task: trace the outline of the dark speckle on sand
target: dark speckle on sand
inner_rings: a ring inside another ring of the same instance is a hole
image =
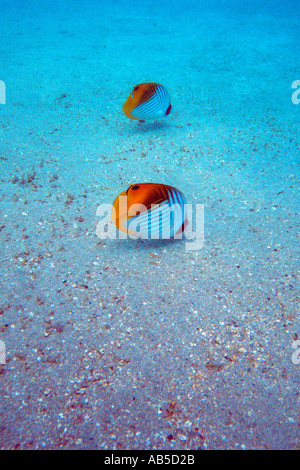
[[[299,336],[299,268],[297,247],[299,242],[299,107],[291,102],[291,83],[299,78],[295,73],[295,54],[299,33],[299,16],[288,2],[210,2],[207,6],[195,1],[183,7],[181,2],[161,2],[157,10],[151,1],[129,2],[82,2],[74,2],[73,9],[34,2],[8,2],[3,13],[2,79],[6,84],[6,105],[1,105],[0,145],[1,259],[0,340],[6,343],[6,362],[0,365],[1,449],[99,449],[192,450],[219,449],[299,449],[299,390],[300,366],[292,361],[293,343]],[[186,251],[183,241],[99,240],[96,235],[98,204],[111,203],[119,193],[119,186],[151,181],[180,187],[189,203],[205,204],[205,244],[200,251]],[[164,83],[170,92],[173,112],[161,122],[139,124],[124,118],[121,105],[134,84],[150,80]]]

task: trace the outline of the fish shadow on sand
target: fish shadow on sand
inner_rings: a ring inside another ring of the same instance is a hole
[[[139,122],[136,126],[131,129],[131,133],[142,134],[140,133],[157,132],[162,131],[167,129],[171,127],[169,122],[161,121],[155,121],[153,122]]]
[[[118,239],[117,242],[118,249],[131,250],[142,251],[151,253],[156,250],[160,250],[165,248],[169,248],[171,249],[181,243],[185,243],[185,239],[183,235],[182,239],[173,239],[175,238],[167,239],[160,239],[154,240],[142,239],[140,238],[135,240],[130,238],[123,240]]]

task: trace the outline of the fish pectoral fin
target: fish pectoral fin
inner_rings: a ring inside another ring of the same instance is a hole
[[[131,116],[131,112],[134,108],[133,98],[132,95],[129,95],[126,101],[123,105],[122,109],[125,114],[128,118],[134,119],[136,119]]]

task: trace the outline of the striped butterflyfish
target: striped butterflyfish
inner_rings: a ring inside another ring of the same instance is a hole
[[[186,199],[182,192],[175,188],[164,184],[146,183],[134,183],[127,190],[122,192],[115,200],[113,204],[112,215],[112,221],[120,231],[135,236],[132,238],[157,239],[182,238],[182,234],[187,224],[185,209]]]
[[[159,119],[169,114],[171,110],[170,98],[167,89],[162,85],[155,83],[143,83],[134,87],[132,92],[126,101],[123,106],[123,111],[127,117],[138,120],[141,122]]]

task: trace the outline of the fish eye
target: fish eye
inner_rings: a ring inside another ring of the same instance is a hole
[[[130,188],[133,190],[137,190],[141,187],[139,185],[135,185]]]
[[[139,88],[139,84],[137,87],[136,85],[133,89],[133,91],[137,91]]]

